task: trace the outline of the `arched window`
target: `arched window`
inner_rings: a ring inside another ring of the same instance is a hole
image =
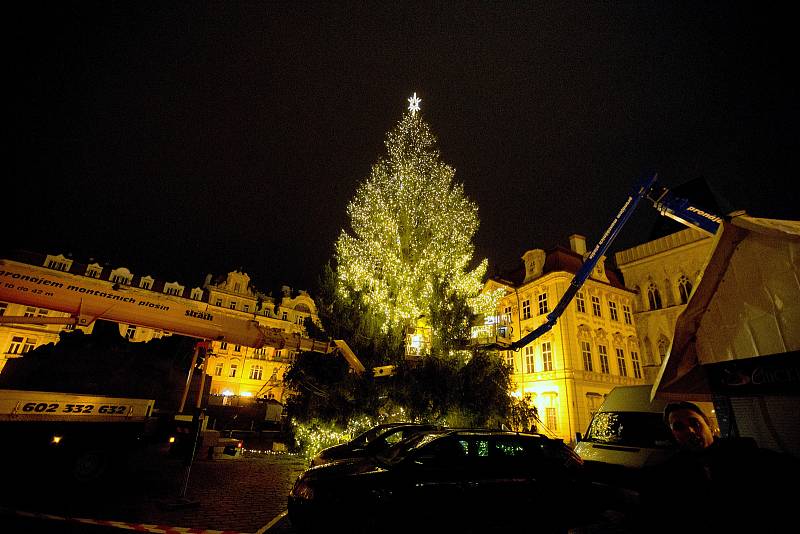
[[[655,284],[651,282],[648,287],[648,299],[650,310],[661,309],[662,307],[662,303],[660,294]]]
[[[680,298],[681,304],[686,304],[688,301],[691,294],[692,288],[692,284],[686,276],[682,275],[678,282],[678,287]]]

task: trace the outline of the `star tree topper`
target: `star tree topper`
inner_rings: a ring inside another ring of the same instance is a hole
[[[412,97],[408,98],[409,106],[409,110],[413,115],[420,110],[420,105],[421,99],[417,97],[416,92],[415,92]]]

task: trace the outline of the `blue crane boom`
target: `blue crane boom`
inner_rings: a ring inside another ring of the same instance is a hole
[[[516,351],[552,329],[569,304],[585,282],[598,262],[604,255],[641,200],[646,197],[651,201],[660,214],[667,216],[710,235],[714,235],[722,222],[722,218],[691,205],[688,200],[674,196],[667,188],[657,187],[657,173],[652,176],[644,178],[635,186],[609,226],[590,253],[586,257],[582,266],[574,276],[568,288],[544,323],[518,340],[506,346],[496,343],[489,347]]]

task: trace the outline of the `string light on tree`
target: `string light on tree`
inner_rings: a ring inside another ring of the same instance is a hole
[[[343,230],[335,245],[339,291],[344,298],[360,298],[379,323],[383,332],[398,332],[421,316],[429,315],[437,284],[445,284],[450,293],[466,299],[478,296],[487,266],[486,259],[470,271],[474,250],[472,239],[478,228],[477,206],[464,195],[463,184],[454,182],[455,170],[441,161],[434,134],[418,112],[420,100],[415,93],[409,100],[408,111],[387,135],[387,154],[372,166],[370,175],[358,188],[347,209],[351,222],[351,232]]]

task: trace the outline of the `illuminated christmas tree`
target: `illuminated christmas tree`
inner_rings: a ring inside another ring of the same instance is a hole
[[[478,295],[487,265],[486,259],[470,271],[474,250],[472,239],[478,228],[477,206],[465,196],[462,184],[454,182],[454,169],[441,161],[435,138],[419,111],[419,101],[415,92],[408,110],[394,129],[389,132],[386,141],[387,154],[374,164],[369,177],[359,187],[347,210],[351,220],[352,233],[343,230],[336,244],[338,289],[343,299],[360,299],[383,334],[398,338],[404,327],[415,322],[420,316],[430,316],[433,298],[442,299],[441,287],[457,300],[474,299]]]

